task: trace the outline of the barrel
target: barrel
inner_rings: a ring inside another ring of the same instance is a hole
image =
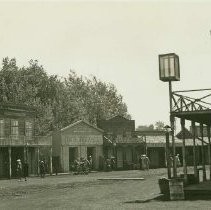
[[[170,179],[169,182],[170,198],[170,200],[184,200],[184,189],[183,185],[184,179],[178,178],[172,178],[174,179]]]

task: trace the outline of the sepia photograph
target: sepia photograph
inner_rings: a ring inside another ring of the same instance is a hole
[[[56,0],[0,0],[0,201],[0,210],[41,210],[50,209],[55,210],[129,210],[144,209],[148,210],[165,209],[211,209],[211,43],[211,1],[206,0]]]

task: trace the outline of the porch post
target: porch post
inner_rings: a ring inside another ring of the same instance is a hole
[[[52,147],[50,147],[50,175],[52,175],[52,170],[53,172],[52,167]]]
[[[148,153],[147,148],[147,142],[146,135],[144,135],[145,147],[145,152],[146,156],[148,156],[147,151]]]
[[[204,146],[203,131],[203,125],[201,122],[200,126],[200,130],[202,143],[202,148],[201,146],[202,150],[201,149],[202,153],[202,162],[203,176],[203,181],[206,181],[206,173],[205,162],[205,158],[204,154],[205,156],[204,150]]]
[[[11,146],[8,147],[9,161],[9,179],[11,179],[12,174],[11,161]]]
[[[196,155],[196,148],[195,144],[196,142],[195,141],[196,137],[195,122],[193,121],[191,121],[192,130],[193,142],[193,157],[194,171],[194,177],[197,178],[198,177],[197,170]]]
[[[209,178],[211,181],[211,156],[210,151],[211,147],[210,142],[210,125],[207,125],[207,129],[208,143],[208,160],[210,175],[209,173]]]
[[[25,146],[24,148],[24,162],[26,162],[27,161],[26,148]]]
[[[174,116],[170,115],[170,119],[172,132],[171,131],[172,135],[172,146],[173,160],[173,177],[176,178],[177,176],[177,168],[176,164],[175,151],[175,145],[174,130]]]
[[[183,170],[185,182],[187,182],[187,171],[186,158],[185,143],[185,119],[181,118],[181,122],[182,134],[182,141],[183,139],[182,143],[182,147],[183,161]]]
[[[39,165],[40,153],[39,155],[40,151],[38,146],[37,149],[37,174],[39,175],[40,174]]]
[[[169,132],[166,132],[166,145],[165,149],[166,149],[165,153],[165,157],[167,165],[167,169],[168,179],[172,178],[171,177],[171,167],[169,153]]]

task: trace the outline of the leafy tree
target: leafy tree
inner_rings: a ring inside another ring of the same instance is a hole
[[[157,130],[164,130],[164,126],[165,126],[164,122],[160,121],[157,121],[155,124],[156,131]]]
[[[139,125],[136,130],[139,131],[153,131],[154,129],[154,125],[152,124],[148,125],[150,126],[144,125]]]
[[[30,60],[28,66],[26,67],[19,68],[16,63],[16,59],[4,58],[0,72],[0,102],[30,105],[36,108],[36,130],[37,134],[42,135],[52,130],[59,129],[68,125],[76,120],[83,119],[95,124],[98,119],[104,119],[112,117],[116,115],[121,115],[130,119],[130,116],[127,112],[127,107],[123,100],[122,96],[118,94],[116,87],[112,84],[108,84],[99,80],[95,77],[85,78],[82,76],[78,76],[75,72],[71,71],[68,77],[63,81],[59,80],[57,75],[47,75],[43,67],[39,64],[37,60]]]

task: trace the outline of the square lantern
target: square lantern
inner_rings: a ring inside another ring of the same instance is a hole
[[[180,71],[179,60],[179,56],[173,53],[168,53],[170,54],[165,54],[159,55],[159,72],[160,80],[165,81],[163,82],[170,81],[179,81],[180,79]]]

